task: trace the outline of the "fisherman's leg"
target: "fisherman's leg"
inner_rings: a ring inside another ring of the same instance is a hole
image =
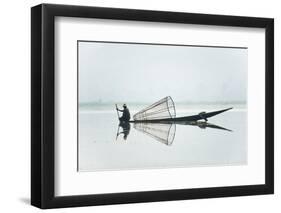
[[[206,113],[204,112],[202,112],[198,114],[200,117],[200,118],[205,120],[206,123],[208,120],[205,116]]]

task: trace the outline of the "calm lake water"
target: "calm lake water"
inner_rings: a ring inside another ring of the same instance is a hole
[[[211,105],[205,106],[176,105],[177,113],[177,117],[190,115],[205,111],[207,112],[219,110],[230,107],[234,107],[234,109],[218,115],[209,119],[210,127],[187,125],[167,125],[138,126],[133,124],[124,127],[126,133],[129,133],[125,141],[123,133],[116,137],[118,132],[122,132],[123,128],[119,126],[119,122],[114,105],[83,105],[79,107],[79,112],[78,171],[85,172],[111,170],[145,169],[164,168],[187,167],[212,166],[224,166],[243,165],[247,164],[247,110],[245,105]],[[128,105],[132,115],[146,106],[139,105]],[[168,140],[167,144],[163,138],[168,135]],[[219,126],[228,130],[218,129]]]

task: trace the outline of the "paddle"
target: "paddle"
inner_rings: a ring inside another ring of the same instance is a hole
[[[119,121],[120,115],[119,117],[119,112],[117,106],[117,104],[115,104],[118,118]],[[118,124],[118,128],[116,136],[116,140],[117,140],[119,133],[120,124],[119,126]]]
[[[117,106],[117,104],[115,104],[117,113],[118,119],[120,118],[119,113]]]

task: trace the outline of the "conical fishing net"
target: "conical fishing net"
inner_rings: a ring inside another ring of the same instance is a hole
[[[149,120],[154,120],[171,118],[175,118],[176,116],[176,112],[173,100],[172,99],[170,96],[168,96],[164,98],[149,106],[137,113],[133,116],[134,120],[138,121]]]

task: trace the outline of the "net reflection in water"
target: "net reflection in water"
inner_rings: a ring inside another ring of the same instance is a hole
[[[148,135],[160,142],[162,143],[170,146],[173,142],[175,137],[176,129],[176,125],[174,124],[153,123],[152,123],[134,123],[134,128],[139,131]]]

